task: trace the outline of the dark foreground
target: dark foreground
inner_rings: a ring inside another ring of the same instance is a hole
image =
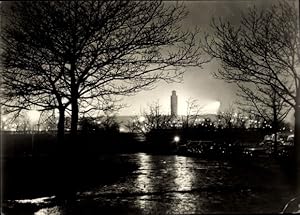
[[[299,193],[299,186],[294,174],[289,170],[288,164],[280,163],[274,160],[264,159],[245,161],[241,160],[235,161],[223,161],[205,160],[198,158],[170,155],[151,155],[143,153],[130,154],[105,155],[88,167],[81,166],[79,161],[77,175],[73,175],[73,184],[76,185],[77,192],[74,199],[66,201],[57,200],[54,192],[57,180],[60,176],[55,173],[55,169],[48,167],[41,168],[36,164],[24,163],[20,170],[20,164],[13,163],[4,165],[4,188],[3,214],[30,214],[41,215],[52,214],[56,215],[65,214],[100,214],[104,213],[121,214],[173,214],[230,213],[280,213],[287,201]],[[37,165],[29,168],[33,172],[25,172],[28,164]]]

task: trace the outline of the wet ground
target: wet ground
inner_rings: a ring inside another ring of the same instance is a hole
[[[64,214],[99,214],[103,211],[116,214],[171,214],[232,213],[277,213],[281,212],[286,202],[297,194],[297,185],[292,177],[287,173],[286,169],[274,161],[263,162],[260,160],[248,162],[215,161],[189,157],[170,155],[151,155],[143,153],[115,155],[138,165],[138,169],[128,175],[120,177],[115,183],[96,186],[85,191],[77,193],[76,199],[72,201],[56,202],[53,196],[40,199],[13,200],[5,202],[6,207],[5,214],[27,214],[44,215],[53,214],[57,215]]]

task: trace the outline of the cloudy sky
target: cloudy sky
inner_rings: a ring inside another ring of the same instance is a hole
[[[172,90],[176,90],[178,97],[178,109],[180,115],[186,113],[186,101],[190,98],[197,99],[200,105],[205,107],[204,111],[208,113],[215,113],[219,107],[224,110],[238,98],[235,95],[236,89],[234,84],[228,84],[221,80],[217,80],[212,76],[211,72],[216,71],[219,67],[218,62],[212,60],[212,62],[205,64],[202,69],[198,68],[188,68],[184,76],[182,83],[174,83],[170,84],[162,83],[158,83],[156,88],[150,91],[143,91],[134,96],[125,98],[124,102],[129,106],[120,111],[120,115],[125,115],[138,114],[146,108],[150,104],[158,100],[164,113],[170,113],[170,96]],[[276,3],[276,0],[227,0],[205,1],[186,1],[184,2],[189,12],[189,14],[183,24],[184,28],[192,28],[196,26],[199,26],[202,32],[210,32],[210,24],[212,17],[219,17],[224,20],[228,20],[235,24],[239,23],[241,13],[254,6],[258,9],[269,7],[272,3]],[[172,4],[171,2],[167,2],[168,4]]]

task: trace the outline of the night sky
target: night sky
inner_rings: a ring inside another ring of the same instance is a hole
[[[215,79],[211,73],[219,68],[218,62],[213,61],[204,65],[203,68],[187,68],[182,83],[177,83],[167,84],[162,82],[158,83],[156,89],[141,92],[134,96],[124,98],[124,102],[130,107],[121,110],[119,114],[124,115],[138,114],[145,109],[147,109],[147,105],[159,100],[163,113],[170,113],[170,96],[172,90],[176,90],[178,97],[178,110],[179,114],[186,114],[186,102],[189,98],[198,99],[200,106],[205,106],[203,111],[207,113],[216,113],[220,103],[220,108],[224,110],[238,98],[235,96],[236,90],[235,85],[226,83],[224,81]],[[210,22],[213,17],[219,17],[232,23],[237,24],[239,23],[241,13],[254,6],[258,9],[269,7],[273,3],[278,2],[274,0],[219,0],[217,1],[186,1],[184,2],[189,12],[189,14],[182,25],[184,29],[188,28],[192,28],[196,26],[200,27],[201,31],[200,37],[206,32],[210,32]],[[173,4],[170,2],[165,2],[168,4]]]

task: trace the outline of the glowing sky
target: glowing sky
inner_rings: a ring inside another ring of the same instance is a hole
[[[124,100],[130,107],[122,109],[120,112],[121,115],[133,115],[138,114],[141,112],[154,102],[158,101],[161,106],[162,112],[166,113],[170,113],[170,101],[171,91],[175,90],[178,97],[178,114],[183,116],[186,112],[187,106],[187,102],[188,98],[195,99],[198,101],[199,106],[203,107],[203,111],[206,113],[216,113],[220,104],[219,102],[226,106],[234,99],[235,89],[233,85],[226,84],[222,81],[213,78],[209,73],[204,70],[197,69],[192,69],[184,74],[184,81],[181,83],[175,83],[171,84],[159,83],[157,87],[150,91],[145,91],[141,92],[134,96],[128,97]]]
[[[147,104],[148,105],[158,100],[164,113],[170,113],[170,98],[172,90],[176,90],[178,97],[178,114],[186,114],[186,101],[190,98],[197,99],[200,106],[204,107],[205,113],[216,113],[219,107],[224,110],[238,98],[235,95],[236,89],[235,85],[226,83],[222,80],[218,80],[211,76],[211,72],[216,71],[219,67],[218,62],[213,61],[200,68],[188,68],[184,76],[182,83],[174,83],[170,84],[162,83],[158,83],[156,88],[150,91],[143,91],[134,96],[125,98],[123,102],[130,106],[119,111],[121,115],[127,115],[138,114],[145,109],[147,109]],[[269,7],[273,1],[271,0],[220,0],[216,1],[185,1],[186,6],[189,13],[188,17],[184,21],[183,28],[192,28],[196,26],[200,27],[202,34],[205,32],[210,31],[210,24],[212,17],[218,17],[236,24],[239,22],[241,12],[245,12],[248,8],[254,5],[259,8]],[[165,2],[168,4],[172,4],[172,2]]]

